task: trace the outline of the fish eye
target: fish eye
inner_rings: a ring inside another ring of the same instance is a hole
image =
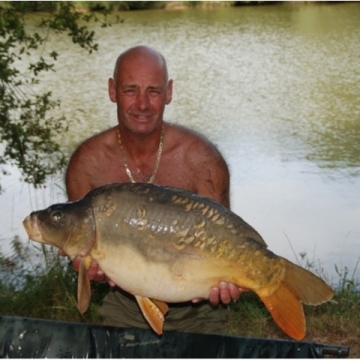
[[[52,221],[57,222],[59,222],[62,218],[62,213],[60,211],[56,211],[52,213],[51,216]]]

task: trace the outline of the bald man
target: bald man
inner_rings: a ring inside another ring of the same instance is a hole
[[[73,201],[84,197],[91,189],[112,182],[154,183],[160,185],[182,188],[213,199],[229,207],[229,172],[227,164],[216,147],[203,137],[186,128],[165,122],[163,116],[165,108],[172,101],[173,82],[168,76],[166,61],[159,52],[146,46],[139,46],[129,49],[120,55],[116,62],[113,77],[108,80],[109,99],[117,105],[117,125],[86,140],[79,146],[70,159],[66,175],[66,187],[69,200]],[[235,285],[222,282],[216,287],[209,289],[209,300],[195,299],[189,303],[170,304],[169,312],[166,316],[164,330],[222,334],[226,332],[228,310],[226,305],[240,297],[240,291]],[[127,327],[148,328],[148,324],[143,317],[133,296],[127,293],[108,280],[112,287],[110,292],[104,299],[100,312],[104,325]],[[104,274],[97,264],[93,263],[88,272],[90,280],[104,280]],[[76,258],[73,263],[74,269],[78,271],[80,258]]]

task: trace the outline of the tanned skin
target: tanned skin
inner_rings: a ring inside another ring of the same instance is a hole
[[[165,131],[162,153],[154,184],[182,188],[213,199],[228,207],[230,206],[229,193],[229,172],[227,164],[215,146],[198,134],[181,126],[170,124],[163,120],[164,109],[172,100],[173,81],[168,79],[165,59],[159,53],[148,47],[139,46],[130,49],[119,56],[115,66],[114,77],[109,79],[108,86],[110,100],[117,105],[118,125],[88,139],[79,146],[70,159],[66,175],[66,184],[67,194],[70,201],[81,199],[93,188],[109,183],[118,182],[130,182],[122,158],[117,132],[120,131],[124,151],[130,171],[136,182],[147,182],[152,175],[159,147],[162,125]],[[240,297],[240,291],[234,284],[221,282],[218,287],[211,288],[209,298],[211,304],[216,305],[220,302],[227,304]],[[104,280],[104,274],[97,263],[93,262],[88,272],[90,280]],[[78,271],[80,258],[73,261],[73,268]],[[110,285],[116,285],[108,280]],[[194,298],[194,302],[201,301]]]

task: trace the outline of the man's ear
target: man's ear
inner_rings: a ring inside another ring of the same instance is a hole
[[[116,87],[115,82],[113,78],[109,78],[108,83],[108,91],[109,97],[112,102],[116,103]]]
[[[173,81],[171,78],[168,82],[167,86],[166,95],[166,105],[170,104],[170,103],[172,100],[173,82]]]

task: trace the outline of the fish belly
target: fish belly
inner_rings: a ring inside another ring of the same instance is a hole
[[[93,255],[94,260],[98,262],[101,268],[111,280],[121,288],[134,295],[139,295],[167,302],[180,302],[189,301],[195,298],[208,298],[211,286],[218,285],[220,280],[230,280],[229,271],[226,267],[222,269],[212,263],[197,257],[184,257],[180,256],[172,262],[153,261],[144,258],[141,253],[128,246],[120,245],[115,249],[103,249],[103,253],[108,254],[102,258]]]

